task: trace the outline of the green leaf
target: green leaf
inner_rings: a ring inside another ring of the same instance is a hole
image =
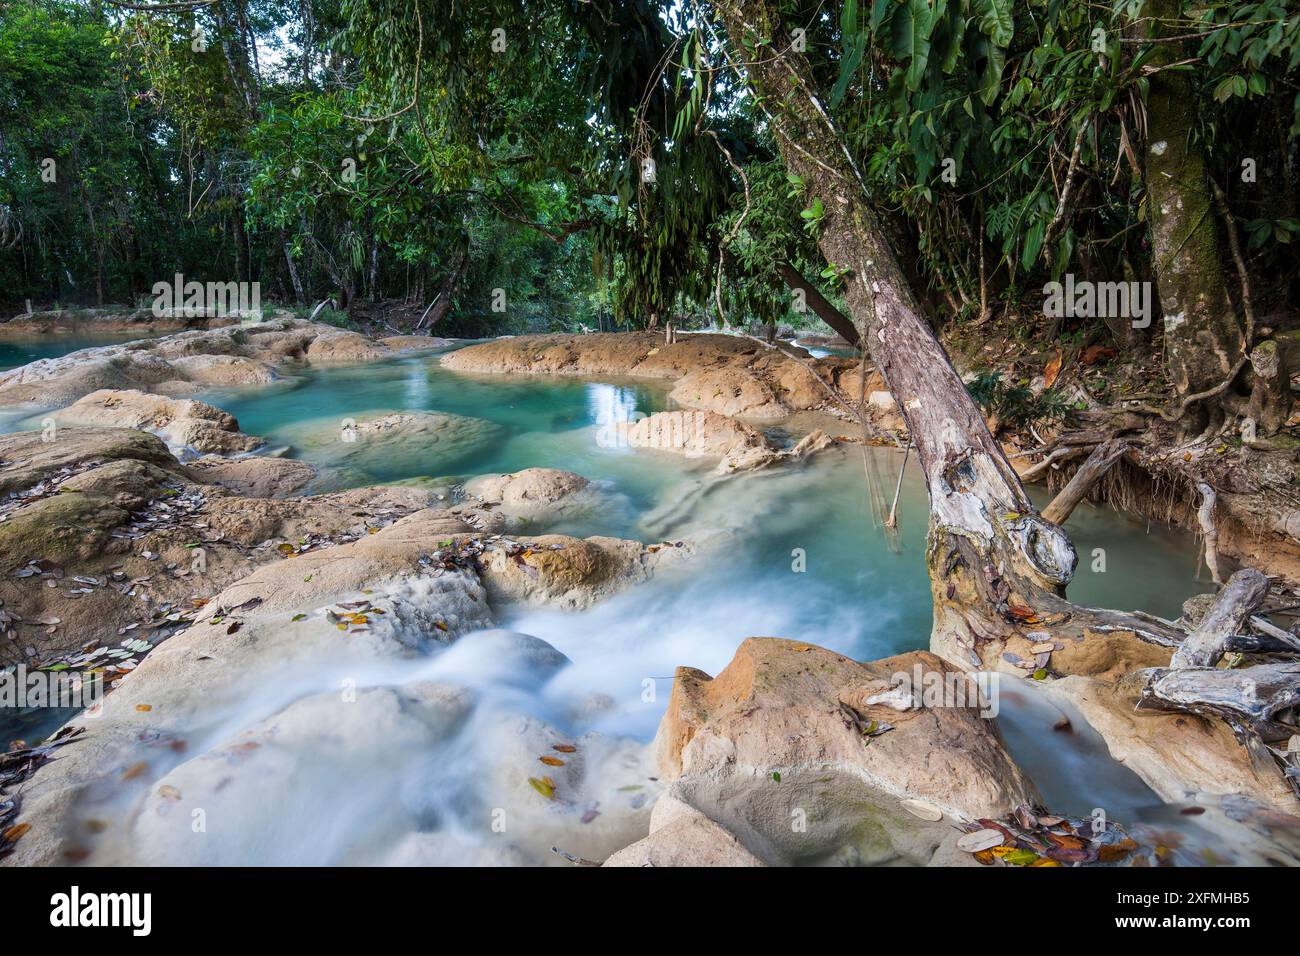
[[[897,8],[891,26],[891,48],[895,55],[906,64],[905,83],[908,91],[918,91],[928,63],[930,48],[929,38],[935,25],[935,11],[926,0],[908,0],[905,4]]]
[[[1002,48],[990,45],[985,63],[985,67],[981,79],[981,100],[986,106],[990,106],[996,99],[1000,91],[1000,82],[1006,61],[1006,53]]]
[[[814,197],[813,201],[810,207],[801,211],[800,215],[805,221],[812,222],[818,221],[824,216],[825,208],[820,198]]]
[[[1021,266],[1027,270],[1032,268],[1041,249],[1046,227],[1044,222],[1040,219],[1035,221],[1026,234],[1024,247],[1021,258]]]
[[[1014,0],[979,0],[976,11],[980,19],[980,29],[998,48],[1005,48],[1010,44],[1014,34]]]

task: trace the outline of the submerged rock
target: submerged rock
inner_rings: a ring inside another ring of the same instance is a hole
[[[445,413],[427,412],[371,412],[327,422],[307,422],[288,431],[294,444],[310,451],[327,467],[349,469],[361,475],[377,467],[386,473],[403,472],[407,474],[446,474],[472,456],[482,452],[502,434],[501,426],[485,420]]]
[[[616,436],[633,448],[662,450],[692,457],[724,457],[743,454],[750,449],[771,450],[771,446],[762,433],[750,426],[720,414],[704,411],[669,411],[656,413],[633,422],[621,422],[616,425]]]
[[[616,437],[634,448],[660,450],[692,457],[715,457],[720,459],[715,472],[721,475],[758,470],[778,462],[802,459],[833,444],[832,440],[819,429],[807,436],[789,450],[778,449],[758,430],[744,423],[713,412],[699,411],[673,411],[657,413],[636,421],[616,423]]]

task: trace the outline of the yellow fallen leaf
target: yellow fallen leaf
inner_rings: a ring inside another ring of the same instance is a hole
[[[15,842],[31,829],[31,824],[27,823],[21,823],[10,827],[0,834],[0,839],[11,843]]]
[[[558,758],[550,756],[542,756],[538,759],[546,765],[555,767],[564,766],[565,762]]]
[[[137,704],[135,709],[140,712],[148,712],[152,710],[152,706],[148,704]]]

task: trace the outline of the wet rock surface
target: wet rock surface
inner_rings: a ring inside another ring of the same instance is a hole
[[[63,407],[99,389],[131,389],[183,397],[205,388],[262,385],[275,381],[282,363],[293,361],[324,364],[375,361],[442,346],[445,341],[419,336],[375,340],[325,324],[279,317],[265,322],[188,330],[159,338],[82,349],[57,358],[42,359],[16,369],[0,372],[0,406]]]
[[[115,390],[107,389],[94,392],[52,415],[55,425],[93,426],[133,428],[158,434],[178,455],[189,456],[198,453],[238,454],[252,451],[264,444],[264,440],[241,433],[236,419],[228,413],[199,401],[169,398],[135,390]]]
[[[580,335],[518,336],[472,345],[447,354],[440,360],[445,368],[464,372],[627,377],[675,381],[670,398],[681,406],[759,422],[777,421],[796,411],[834,405],[827,389],[857,365],[851,360],[831,357],[812,360],[804,350],[786,345],[789,354],[744,337],[703,333],[680,336],[675,343],[666,344],[662,335],[647,332]]]
[[[863,665],[817,646],[769,638],[752,638],[742,643],[730,665],[715,677],[681,667],[656,742],[660,772],[669,785],[669,796],[726,829],[756,858],[768,864],[822,862],[927,864],[949,852],[956,836],[952,823],[1009,814],[1018,806],[1037,802],[1036,790],[1007,753],[993,725],[973,708],[917,706],[898,697],[895,675],[919,672],[946,675],[951,668],[923,651]],[[717,852],[733,852],[728,841],[709,827],[707,836],[696,825],[685,831]],[[903,806],[910,799],[934,809],[934,819],[923,819]]]

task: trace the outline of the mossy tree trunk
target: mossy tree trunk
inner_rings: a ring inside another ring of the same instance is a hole
[[[1182,42],[1155,43],[1149,65],[1156,70],[1149,79],[1145,173],[1148,217],[1151,229],[1153,264],[1164,323],[1166,372],[1180,399],[1213,389],[1242,369],[1241,360],[1248,346],[1244,327],[1229,296],[1218,224],[1203,144],[1197,137],[1197,100],[1189,72],[1168,67],[1189,55]],[[1188,32],[1183,0],[1148,0],[1143,10],[1148,37],[1155,38]]]

